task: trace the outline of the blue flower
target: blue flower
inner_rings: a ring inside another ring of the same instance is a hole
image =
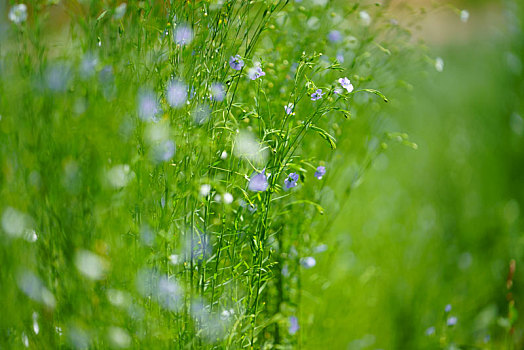
[[[285,188],[288,189],[295,187],[299,178],[299,175],[296,173],[290,173],[286,179],[285,180]]]
[[[180,25],[180,27],[176,28],[175,32],[174,33],[174,40],[176,44],[181,45],[183,46],[191,43],[193,39],[193,31],[189,26],[185,25]]]
[[[426,336],[430,336],[434,334],[435,332],[435,328],[436,327],[432,326],[428,328],[427,328],[425,332]]]
[[[295,115],[294,108],[294,104],[292,103],[287,104],[289,105],[284,106],[285,111],[287,115]]]
[[[156,96],[153,91],[147,90],[140,90],[138,97],[138,115],[141,120],[146,121],[153,121],[155,117],[160,111],[159,106],[157,102]]]
[[[293,316],[290,316],[289,318],[289,322],[290,324],[288,330],[291,335],[293,335],[298,331],[300,327],[299,326],[297,317]]]
[[[343,88],[347,90],[348,93],[352,92],[354,88],[350,81],[347,77],[342,78],[338,79],[338,81]]]
[[[322,89],[318,89],[312,94],[311,95],[311,99],[312,101],[316,101],[322,98],[324,94],[322,91]]]
[[[445,307],[445,312],[447,313],[451,311],[452,307],[450,304],[447,304]]]
[[[447,319],[447,325],[450,327],[454,326],[454,324],[455,326],[458,320],[457,317],[453,316],[452,316]]]
[[[260,173],[253,176],[252,176],[249,182],[248,189],[255,192],[263,192],[267,190],[268,186],[267,176],[265,174],[265,169]]]
[[[211,90],[212,99],[219,102],[223,101],[225,97],[225,90],[223,84],[219,83],[212,83],[214,84],[211,84],[210,92]]]
[[[323,166],[318,166],[314,175],[318,180],[321,180],[324,175],[325,175],[326,171],[325,167]]]
[[[185,84],[179,81],[174,80],[169,83],[166,92],[166,98],[170,106],[174,108],[181,107],[186,103],[187,99],[187,88]]]
[[[171,140],[167,140],[155,146],[153,151],[155,160],[156,160],[160,162],[164,161],[168,161],[174,156],[176,148],[175,143]]]
[[[314,267],[316,265],[316,261],[314,257],[304,257],[306,258],[302,258],[300,262],[303,267],[307,269]]]
[[[339,51],[336,56],[336,58],[340,63],[344,63],[345,59],[344,57],[344,53],[341,51]]]
[[[265,76],[265,73],[259,66],[251,68],[248,72],[248,75],[251,80],[255,80],[260,77],[263,76]]]
[[[328,37],[329,41],[334,42],[332,43],[340,42],[342,39],[342,34],[337,30],[333,30],[329,32]]]
[[[239,55],[235,55],[230,57],[229,62],[231,68],[238,71],[242,69],[244,66],[244,62],[240,56]]]

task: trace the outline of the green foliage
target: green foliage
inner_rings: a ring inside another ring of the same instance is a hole
[[[317,348],[329,343],[343,347],[364,334],[360,328],[331,341],[324,338],[339,328],[311,321],[323,313],[308,302],[317,288],[313,276],[327,267],[326,275],[338,273],[332,281],[357,276],[344,270],[345,264],[316,264],[317,260],[344,258],[344,242],[351,237],[343,233],[349,197],[389,147],[398,143],[411,152],[418,147],[390,116],[410,99],[409,80],[431,68],[424,48],[414,43],[410,31],[394,21],[388,2],[349,1],[135,1],[125,4],[113,1],[35,1],[27,1],[27,18],[8,14],[9,22],[0,22],[0,261],[1,309],[6,317],[0,318],[0,347],[64,348]],[[358,270],[358,279],[364,287],[380,273],[371,264]],[[507,320],[508,330],[518,325],[517,308],[512,304]],[[433,343],[418,329],[411,346]],[[380,346],[399,346],[401,341],[389,339],[393,333],[385,333]],[[329,310],[338,299],[335,292],[321,306]],[[359,322],[350,309],[339,308],[351,322]],[[402,300],[400,290],[388,290],[384,295]],[[6,13],[16,5],[0,3]]]

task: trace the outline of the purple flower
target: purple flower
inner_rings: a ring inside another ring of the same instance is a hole
[[[348,93],[352,92],[354,88],[350,81],[347,77],[342,78],[338,79],[338,81],[343,88],[347,90]]]
[[[249,68],[248,75],[251,80],[255,80],[260,77],[263,76],[265,76],[265,72],[258,66],[250,69]]]
[[[291,335],[293,335],[298,331],[300,327],[299,326],[297,317],[293,316],[290,316],[289,319],[289,325],[290,323],[288,330]]]
[[[324,175],[325,175],[326,171],[325,167],[323,166],[318,166],[314,175],[318,180],[321,180]]]
[[[284,106],[285,111],[287,115],[295,115],[294,108],[294,104],[292,103],[287,104],[289,105]]]
[[[265,169],[260,173],[253,176],[252,176],[249,182],[248,189],[255,192],[262,192],[267,190],[268,186],[267,176],[265,174]]]
[[[312,94],[311,95],[311,99],[312,101],[316,101],[322,98],[324,94],[322,91],[322,89],[318,89]]]
[[[333,30],[329,32],[328,37],[329,41],[334,42],[332,43],[340,42],[342,39],[342,34],[337,30]]]
[[[447,325],[450,327],[454,326],[454,324],[455,326],[458,320],[457,317],[453,316],[452,316],[447,319]]]
[[[243,66],[244,68],[244,62],[240,56],[239,55],[235,55],[230,57],[229,62],[231,68],[238,71],[242,69]]]
[[[284,182],[285,182],[285,188],[288,189],[295,187],[299,178],[299,175],[296,173],[290,173]]]
[[[447,304],[445,307],[445,312],[447,313],[451,311],[452,307],[450,304]]]

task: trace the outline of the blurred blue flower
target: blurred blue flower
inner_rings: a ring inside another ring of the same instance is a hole
[[[166,98],[170,106],[174,108],[181,107],[186,103],[187,99],[187,86],[183,82],[174,80],[170,82],[167,88],[166,94]]]
[[[458,320],[457,317],[453,316],[452,316],[447,319],[447,325],[450,327],[454,326],[454,324],[455,326]]]
[[[298,331],[300,327],[299,326],[297,317],[293,316],[290,316],[289,319],[289,325],[290,323],[288,330],[291,335],[293,335]]]
[[[325,167],[323,166],[318,166],[314,175],[318,180],[321,180],[324,175],[325,175],[326,171]]]
[[[225,90],[223,84],[219,83],[213,83],[210,88],[212,99],[219,102],[223,101],[225,97]]]
[[[451,311],[452,307],[450,304],[447,304],[445,307],[445,312],[447,313]]]
[[[145,121],[149,121],[154,120],[155,116],[160,110],[154,92],[147,90],[145,91],[140,91],[138,97],[138,115],[141,120]]]
[[[285,111],[287,115],[293,115],[295,114],[294,109],[294,104],[292,103],[287,104],[289,105],[284,106]]]
[[[265,168],[262,172],[251,177],[248,187],[249,190],[256,192],[262,192],[267,190],[268,186],[267,176],[265,174]]]
[[[257,66],[252,68],[248,71],[248,75],[251,80],[255,80],[260,77],[263,76],[267,75],[266,74],[261,68],[262,67]]]
[[[193,39],[193,31],[189,26],[185,25],[180,25],[180,27],[176,28],[175,32],[174,33],[174,39],[175,43],[183,46],[184,45],[190,44]]]
[[[337,30],[333,30],[329,32],[328,37],[329,41],[334,42],[332,43],[340,42],[342,39],[342,34]]]
[[[166,140],[155,146],[153,151],[155,160],[159,161],[159,162],[163,161],[167,161],[169,160],[174,156],[176,148],[175,143],[171,140]]]
[[[288,189],[295,187],[299,178],[299,175],[296,173],[290,173],[286,179],[285,180],[285,188]]]
[[[96,54],[92,52],[88,52],[86,53],[85,53],[80,64],[79,70],[82,78],[85,79],[91,76],[95,73],[96,67],[98,63],[98,59]]]
[[[239,55],[235,55],[230,57],[229,62],[231,68],[238,71],[242,69],[244,66],[244,62],[240,56]]]
[[[322,89],[318,89],[312,94],[311,95],[311,99],[312,101],[316,101],[322,98],[324,94],[322,91]]]
[[[336,58],[340,63],[344,63],[345,59],[344,57],[344,53],[342,51],[338,51],[340,52],[337,52]]]
[[[434,334],[435,332],[435,328],[436,327],[432,326],[428,328],[427,328],[425,332],[425,334],[426,336],[430,336]]]
[[[316,265],[316,261],[314,257],[304,257],[306,258],[302,258],[300,262],[303,267],[307,269],[314,267]]]
[[[347,77],[342,78],[338,79],[338,81],[343,88],[347,90],[348,93],[352,92],[354,88],[350,81]]]

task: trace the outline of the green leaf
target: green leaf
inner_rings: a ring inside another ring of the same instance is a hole
[[[357,92],[367,92],[375,94],[381,97],[386,103],[389,102],[389,101],[386,96],[379,91],[374,89],[361,89],[356,91],[355,90],[355,94]]]
[[[336,139],[326,131],[323,129],[314,125],[311,125],[309,128],[315,131],[322,137],[330,144],[331,149],[336,149]]]

